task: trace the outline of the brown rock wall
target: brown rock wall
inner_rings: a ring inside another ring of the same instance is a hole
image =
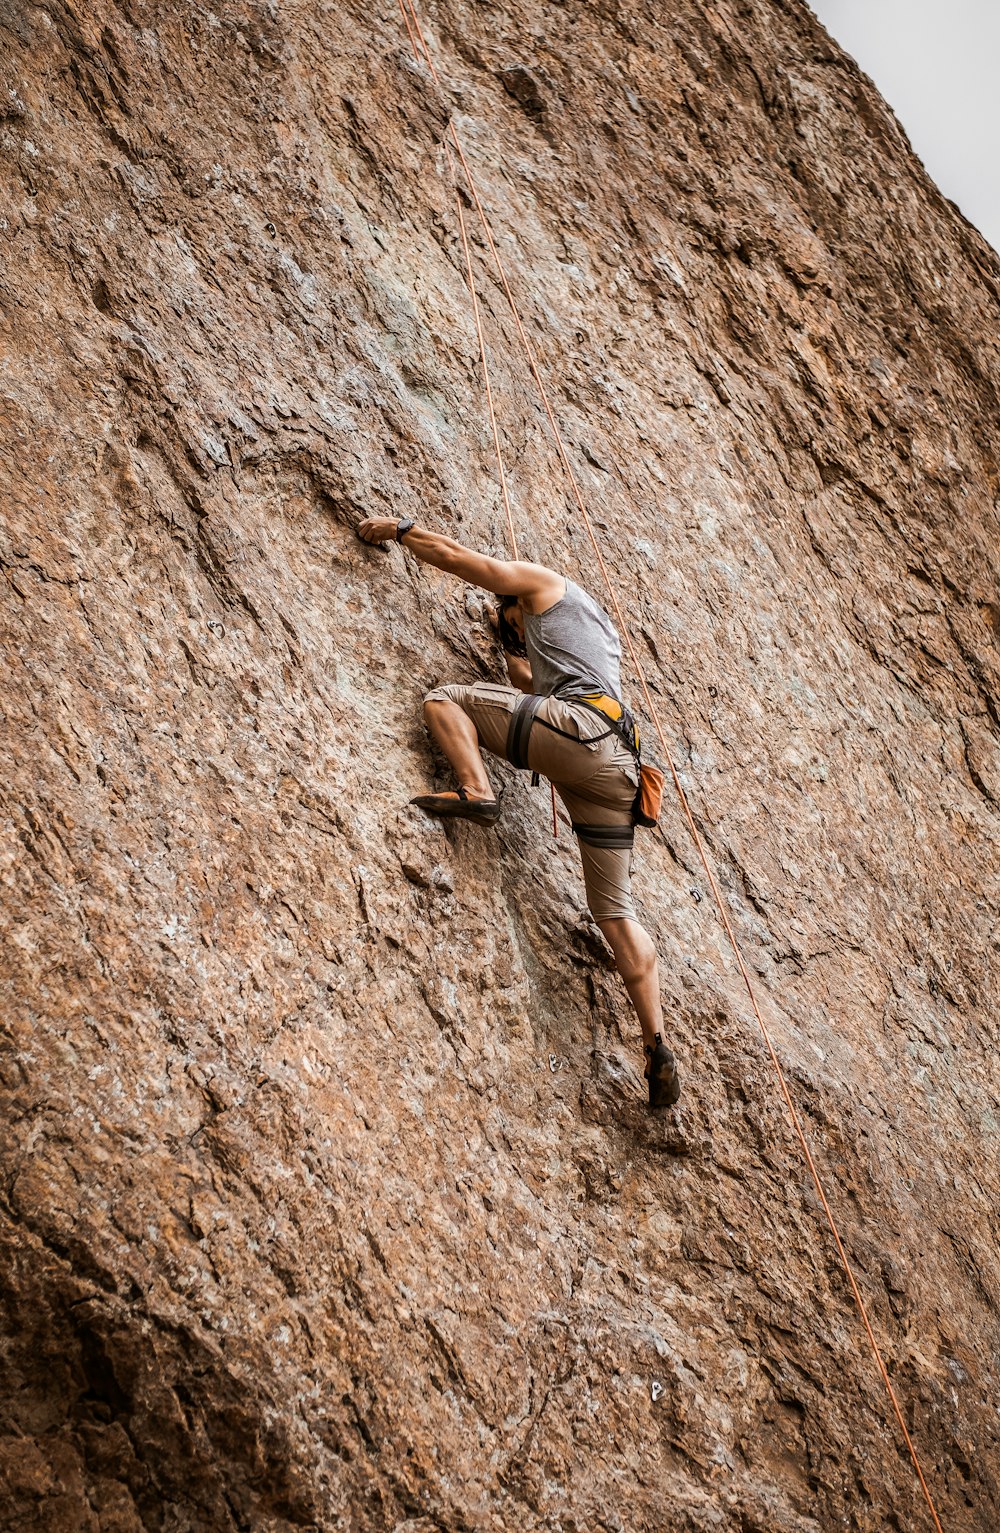
[[[451,113],[477,173],[709,848],[948,1532],[994,1533],[998,1500],[997,1031],[1000,634],[996,257],[929,182],[876,92],[799,3],[433,5],[425,19],[444,87],[415,65],[392,5],[0,2],[1,621],[8,666],[3,702],[3,1321],[0,1525],[19,1530],[274,1530],[777,1533],[929,1527],[677,807],[642,845],[636,888],[660,949],[664,988],[686,1073],[683,1108],[667,1123],[644,1111],[634,1025],[585,912],[573,846],[547,829],[547,797],[511,780],[502,830],[440,829],[404,805],[435,771],[418,715],[428,685],[498,674],[478,594],[351,536],[362,513],[411,513],[502,553],[504,533],[442,140]],[[524,549],[597,586],[478,235],[475,242],[497,397]]]

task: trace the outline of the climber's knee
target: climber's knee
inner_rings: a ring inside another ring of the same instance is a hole
[[[423,700],[423,708],[426,717],[428,707],[438,703],[450,703],[461,707],[461,703],[455,694],[467,690],[459,686],[453,685],[445,685],[434,688],[426,694]]]
[[[429,725],[434,717],[446,722],[449,711],[439,705],[450,704],[460,710],[471,723],[482,747],[494,754],[503,756],[512,711],[521,694],[515,688],[485,683],[470,685],[450,684],[437,687],[428,692],[423,700],[424,716]]]
[[[455,735],[467,736],[470,730],[475,734],[475,726],[468,708],[464,706],[461,700],[452,694],[466,690],[459,687],[442,686],[435,689],[425,696],[422,707],[425,725],[436,739],[443,741]]]
[[[614,952],[617,969],[626,985],[651,978],[657,968],[657,957],[655,945],[643,926],[635,919],[616,918],[599,920],[597,924]]]

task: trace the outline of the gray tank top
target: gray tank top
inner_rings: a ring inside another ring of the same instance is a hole
[[[620,680],[621,645],[617,632],[608,615],[589,594],[567,578],[565,596],[541,614],[523,614],[526,647],[532,673],[532,686],[537,694],[545,696],[600,692],[621,699]]]

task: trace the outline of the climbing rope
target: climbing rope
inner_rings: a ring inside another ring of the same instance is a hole
[[[674,762],[662,724],[575,475],[505,271],[477,187],[452,116],[447,127],[477,214],[553,437],[559,461],[593,549],[621,633],[623,637],[681,807],[776,1075],[788,1115],[827,1221],[873,1355],[937,1533],[944,1532],[865,1303],[787,1083],[787,1079],[766,1024],[724,900]],[[461,199],[451,145],[444,144],[456,191],[462,240],[485,380],[487,401],[513,555],[518,556],[487,363],[485,341]],[[442,84],[426,42],[414,0],[398,0],[417,63],[422,56],[436,85]]]
[[[445,143],[450,171],[455,189],[459,223],[480,353],[486,395],[502,496],[513,558],[517,560],[519,556],[512,511],[499,437],[499,431],[492,392],[485,340],[463,207],[454,160],[450,147]]]

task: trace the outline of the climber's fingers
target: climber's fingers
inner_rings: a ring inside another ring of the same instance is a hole
[[[357,527],[357,536],[367,543],[372,544],[379,544],[395,540],[398,523],[398,519],[383,517],[374,517],[363,520]]]

